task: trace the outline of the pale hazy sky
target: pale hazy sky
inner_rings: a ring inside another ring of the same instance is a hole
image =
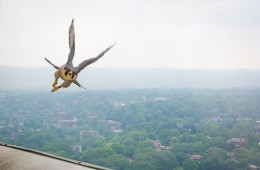
[[[68,39],[68,31],[72,18],[75,18],[76,50],[74,61],[74,65],[79,64],[82,60],[93,57],[110,45],[117,41],[116,46],[91,67],[148,67],[196,69],[232,69],[237,68],[260,69],[260,0],[254,0],[0,0],[0,65],[27,67],[45,67],[50,65],[43,58],[47,58],[57,65],[65,64],[69,52]]]

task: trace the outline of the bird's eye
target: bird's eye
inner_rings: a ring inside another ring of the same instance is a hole
[[[70,76],[73,74],[69,73],[69,77]]]

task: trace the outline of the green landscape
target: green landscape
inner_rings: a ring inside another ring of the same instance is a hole
[[[43,91],[7,90],[0,92],[0,141],[9,144],[30,148],[63,157],[115,169],[121,169],[138,170],[142,169],[187,170],[204,170],[221,169],[225,170],[242,169],[252,169],[260,165],[260,89],[231,88],[227,89],[187,89],[132,89],[67,92],[63,91],[58,93],[52,94]]]

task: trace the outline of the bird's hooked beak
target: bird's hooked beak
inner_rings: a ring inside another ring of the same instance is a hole
[[[68,69],[65,69],[65,76],[69,75],[69,77],[71,77],[72,80],[76,74],[76,73]]]

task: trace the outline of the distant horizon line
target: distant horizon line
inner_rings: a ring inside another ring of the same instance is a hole
[[[255,68],[185,68],[167,67],[113,67],[95,66],[91,66],[88,68],[103,69],[142,69],[146,70],[153,69],[161,69],[178,70],[210,70],[245,70],[260,71],[260,67],[259,69]],[[14,68],[25,69],[41,69],[52,68],[51,66],[47,66],[33,67],[14,66],[6,65],[0,65],[0,67]]]

